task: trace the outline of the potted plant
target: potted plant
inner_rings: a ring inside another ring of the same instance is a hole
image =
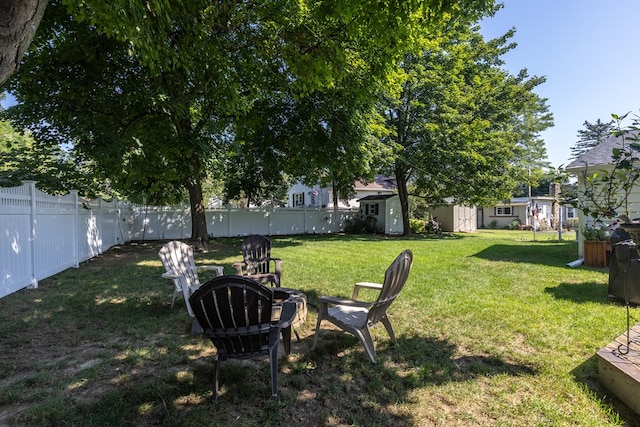
[[[584,243],[583,260],[585,265],[602,268],[607,267],[611,250],[611,245],[609,239],[610,235],[608,226],[601,224],[590,224],[582,227],[581,232],[584,239]]]

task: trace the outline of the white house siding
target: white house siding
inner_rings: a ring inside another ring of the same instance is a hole
[[[508,228],[514,219],[518,219],[522,225],[535,226],[538,228],[551,228],[551,222],[552,209],[554,198],[546,196],[531,197],[531,200],[527,197],[513,199],[508,203],[503,203],[492,206],[483,207],[482,215],[478,215],[478,226],[488,227],[495,220],[497,228]],[[506,208],[511,208],[511,213],[507,215],[497,213],[497,209],[503,209]],[[532,216],[532,211],[537,205],[538,211],[536,216]]]

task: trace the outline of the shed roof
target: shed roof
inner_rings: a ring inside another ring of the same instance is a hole
[[[379,194],[375,195],[371,195],[358,199],[359,202],[362,201],[387,200],[386,199],[393,197],[398,195],[395,194]]]

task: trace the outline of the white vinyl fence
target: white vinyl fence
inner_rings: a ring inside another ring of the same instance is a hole
[[[79,263],[102,253],[113,246],[133,240],[189,239],[191,232],[190,207],[162,207],[140,206],[114,200],[109,202],[99,199],[88,202],[80,199],[76,191],[64,196],[53,196],[45,194],[36,188],[35,182],[29,181],[18,187],[0,189],[0,226],[2,233],[0,244],[0,298],[26,287],[38,287],[38,281],[71,267],[78,267]],[[344,230],[346,220],[356,215],[358,211],[303,208],[270,209],[266,210],[224,208],[206,212],[208,234],[212,237],[233,237],[254,234],[272,235],[317,234],[335,233]]]

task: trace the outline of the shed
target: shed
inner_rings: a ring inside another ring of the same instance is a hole
[[[403,234],[402,212],[398,194],[379,194],[367,196],[358,200],[360,206],[360,210],[364,217],[371,216],[376,219],[376,226],[377,230],[386,234],[396,235]]]
[[[477,208],[475,207],[464,206],[455,204],[448,204],[448,205],[436,207],[431,210],[431,214],[440,224],[443,231],[452,232],[473,232],[477,231]]]

